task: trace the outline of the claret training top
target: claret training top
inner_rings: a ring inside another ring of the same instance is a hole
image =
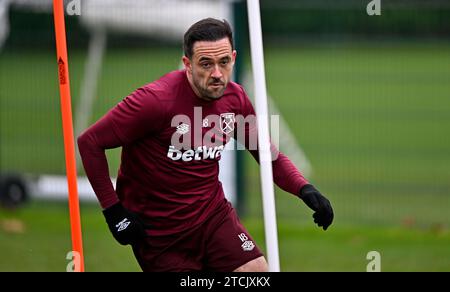
[[[120,200],[126,208],[138,214],[151,228],[148,232],[153,235],[167,235],[186,230],[199,224],[212,214],[226,202],[219,178],[219,162],[225,143],[235,136],[258,161],[258,152],[255,146],[256,120],[247,119],[255,115],[252,104],[241,86],[233,82],[229,83],[222,97],[213,101],[206,101],[197,97],[190,85],[184,70],[169,73],[158,80],[141,87],[125,98],[97,122],[85,131],[78,139],[79,149],[88,178],[103,208],[108,208]],[[272,147],[274,182],[285,191],[298,195],[301,188],[308,182],[286,156]],[[108,166],[104,150],[122,146],[121,162],[115,191],[110,180]]]

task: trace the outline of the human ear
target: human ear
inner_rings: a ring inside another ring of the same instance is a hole
[[[188,57],[184,56],[182,57],[182,61],[184,65],[185,70],[190,74],[192,74],[192,65],[191,61]]]

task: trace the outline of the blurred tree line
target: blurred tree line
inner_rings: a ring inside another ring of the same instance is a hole
[[[378,37],[397,38],[437,38],[444,39],[450,37],[450,0],[380,0],[381,6],[381,16],[368,16],[365,9],[371,0],[261,0],[261,14],[265,41],[273,41],[303,39],[324,39],[328,40],[357,37],[364,38]],[[9,12],[10,28],[11,32],[7,43],[7,47],[54,46],[53,19],[50,11],[31,11],[12,5]],[[85,46],[88,39],[88,34],[80,24],[78,16],[71,16],[66,18],[66,22],[69,45],[73,47],[78,46]],[[143,46],[147,44],[152,45],[160,41],[146,38],[131,37],[126,35],[116,35],[108,40],[109,44],[122,44]]]
[[[366,11],[367,6],[372,0],[262,0],[262,10],[263,30],[268,38],[318,37],[334,35],[339,36],[346,35],[364,37],[380,36],[393,37],[434,37],[438,38],[450,36],[450,1],[446,0],[380,0],[381,16],[369,16]]]

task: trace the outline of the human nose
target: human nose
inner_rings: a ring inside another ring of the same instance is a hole
[[[214,78],[218,79],[222,77],[223,76],[218,65],[215,65],[213,69],[213,71],[211,75],[212,78]]]

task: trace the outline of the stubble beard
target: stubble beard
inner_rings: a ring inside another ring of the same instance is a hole
[[[193,77],[193,83],[200,95],[200,98],[208,100],[217,100],[221,98],[227,86],[227,82],[223,82],[224,85],[223,85],[221,89],[217,90],[212,90],[208,89],[208,85],[207,83],[206,87],[201,85],[195,77]]]

